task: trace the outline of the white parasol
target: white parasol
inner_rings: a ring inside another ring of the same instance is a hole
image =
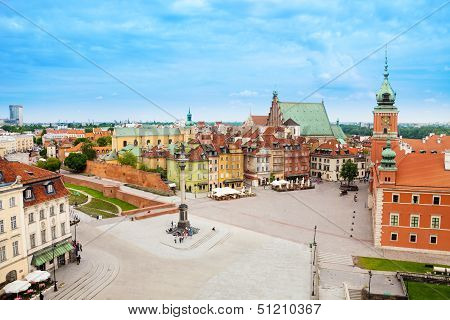
[[[33,283],[37,283],[40,282],[45,281],[51,277],[50,272],[37,270],[32,272],[25,277],[26,280]]]
[[[11,293],[17,294],[20,292],[26,291],[31,285],[28,281],[16,280],[16,281],[9,283],[3,288],[5,292],[6,293],[8,293],[13,294]]]

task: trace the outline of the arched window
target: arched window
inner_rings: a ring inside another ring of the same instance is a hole
[[[384,135],[385,134],[389,133],[387,132],[387,128],[384,128],[383,131]]]
[[[7,272],[6,278],[6,282],[9,283],[14,281],[17,280],[17,271],[15,270],[13,270],[8,273]]]
[[[127,145],[127,141],[123,141],[123,147],[126,147]]]
[[[134,146],[137,146],[138,144],[138,142],[135,138],[134,142]]]
[[[148,145],[150,145],[150,140],[147,140],[146,143]]]

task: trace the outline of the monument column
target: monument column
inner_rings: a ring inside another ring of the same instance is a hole
[[[185,205],[185,170],[187,159],[185,155],[184,146],[182,143],[180,155],[178,162],[180,170],[180,183],[181,199],[181,203],[179,206],[179,217],[178,228],[183,229],[187,228],[185,227],[190,227],[190,223],[188,219],[188,211],[187,213],[188,207],[186,203]]]

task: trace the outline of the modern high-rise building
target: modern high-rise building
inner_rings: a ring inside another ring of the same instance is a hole
[[[23,106],[19,105],[11,105],[9,106],[10,112],[10,122],[20,126],[24,125],[23,124]]]

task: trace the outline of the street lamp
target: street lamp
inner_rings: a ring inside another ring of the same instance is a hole
[[[369,275],[369,279],[368,294],[368,298],[370,301],[371,293],[371,286],[372,272],[370,269],[368,273]]]
[[[186,227],[190,227],[190,223],[188,219],[188,211],[187,213],[188,207],[185,201],[185,171],[187,159],[185,153],[185,148],[183,144],[181,144],[181,148],[180,155],[177,161],[180,169],[180,181],[181,199],[181,203],[179,206],[179,214],[178,229],[185,229]]]
[[[315,263],[316,255],[316,248],[317,246],[316,239],[317,225],[315,225],[314,229],[313,246],[313,265],[315,265],[316,261]]]
[[[58,291],[56,277],[56,265],[57,263],[55,259],[55,252],[56,244],[54,244],[52,245],[53,251],[53,258],[54,274],[54,291],[56,292]]]

